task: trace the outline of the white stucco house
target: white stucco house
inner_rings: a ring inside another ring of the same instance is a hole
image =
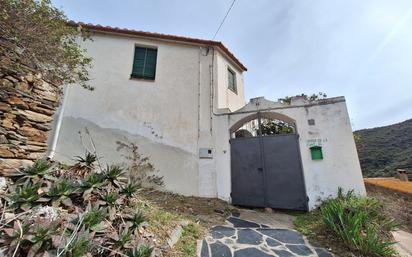
[[[165,185],[163,189],[181,194],[206,197],[217,197],[240,205],[298,209],[312,209],[323,199],[336,194],[338,187],[348,190],[354,189],[358,194],[366,194],[344,97],[311,101],[297,96],[287,103],[274,102],[261,98],[254,98],[247,105],[245,100],[243,74],[247,69],[221,42],[93,25],[82,24],[81,28],[89,31],[93,41],[82,41],[81,45],[93,59],[93,67],[90,72],[91,84],[96,90],[88,91],[76,86],[67,86],[49,141],[50,157],[63,162],[73,162],[72,157],[80,154],[91,145],[79,138],[79,132],[86,128],[93,137],[102,162],[113,163],[124,161],[122,154],[116,150],[118,141],[137,143],[140,153],[146,156],[163,177]],[[292,128],[292,133],[285,135],[266,135],[250,136],[237,132],[250,128],[255,128],[262,120],[287,122]]]

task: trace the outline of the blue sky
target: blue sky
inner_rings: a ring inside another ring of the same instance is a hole
[[[342,95],[346,97],[353,128],[358,129],[387,125],[412,118],[412,0],[405,0],[237,0],[215,40],[223,42],[249,69],[245,74],[246,98],[263,96],[274,101],[281,97],[305,93],[325,92],[329,96],[338,96]],[[148,1],[132,0],[52,0],[55,6],[63,9],[67,16],[72,20],[139,30],[211,39],[230,5],[233,0],[152,0]]]

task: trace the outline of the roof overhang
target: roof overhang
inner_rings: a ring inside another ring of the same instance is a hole
[[[199,45],[212,46],[219,50],[225,56],[242,71],[247,71],[247,68],[230,52],[228,48],[224,46],[222,42],[218,41],[200,39],[173,35],[156,33],[140,31],[125,29],[114,27],[97,25],[80,23],[73,22],[69,22],[69,25],[76,26],[80,28],[88,31],[106,33],[143,38],[153,39],[166,41],[170,41],[194,45]]]

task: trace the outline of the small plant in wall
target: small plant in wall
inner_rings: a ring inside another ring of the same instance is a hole
[[[326,95],[328,94],[322,92],[316,93],[309,95],[303,93],[299,95],[293,96],[286,96],[282,98],[279,98],[278,101],[285,104],[291,104],[292,99],[295,97],[302,97],[309,101],[310,102],[316,101],[317,100],[324,99],[328,96]]]

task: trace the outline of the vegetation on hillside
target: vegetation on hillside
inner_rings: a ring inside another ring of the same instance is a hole
[[[80,48],[77,42],[82,36],[81,32],[72,26],[68,26],[67,17],[58,9],[52,6],[50,0],[34,1],[36,0],[0,0],[0,68],[10,70],[18,73],[25,72],[27,67],[31,68],[36,72],[40,72],[47,80],[62,83],[76,83],[86,88],[91,89],[87,84],[88,78],[88,68],[90,67],[91,59],[85,56],[84,50]]]
[[[351,191],[344,193],[340,189],[337,198],[330,199],[324,202],[317,210],[297,217],[294,223],[298,230],[309,237],[310,239],[318,242],[329,248],[334,252],[344,256],[373,256],[377,257],[392,256],[396,256],[396,252],[392,246],[394,244],[391,232],[397,228],[396,223],[382,212],[382,206],[379,201],[373,198],[356,196]]]
[[[397,173],[396,169],[406,169],[410,178],[412,179],[412,119],[388,126],[359,130],[354,132],[355,140],[358,152],[363,174],[366,177],[384,177],[395,176]]]

